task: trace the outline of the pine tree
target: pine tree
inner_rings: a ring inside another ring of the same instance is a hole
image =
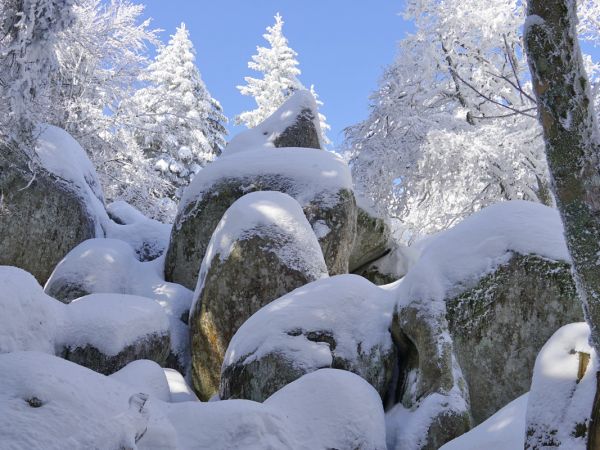
[[[136,140],[145,153],[155,161],[155,169],[173,184],[173,194],[176,198],[181,194],[182,188],[188,184],[195,173],[219,155],[224,144],[226,131],[224,125],[227,120],[218,101],[212,98],[203,81],[198,69],[195,65],[195,52],[186,26],[182,23],[170,40],[167,46],[160,48],[154,62],[150,64],[142,78],[149,85],[136,92],[129,106],[134,116],[135,136]]]
[[[245,77],[246,86],[237,86],[242,95],[252,96],[255,100],[257,105],[256,109],[239,114],[235,119],[235,124],[243,124],[250,128],[255,127],[279,108],[294,91],[305,88],[298,78],[302,71],[297,67],[299,63],[296,58],[298,54],[288,46],[288,41],[282,30],[284,22],[281,16],[278,12],[275,17],[275,25],[266,28],[267,32],[263,36],[270,46],[266,47],[257,47],[257,54],[252,56],[252,60],[248,64],[249,68],[263,74],[263,78]],[[321,127],[324,143],[330,143],[324,133],[330,128],[323,114],[319,114]],[[310,91],[316,99],[319,106],[324,104],[319,99],[312,85]]]

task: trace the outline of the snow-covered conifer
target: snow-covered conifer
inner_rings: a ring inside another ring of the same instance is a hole
[[[212,98],[203,81],[195,64],[195,52],[186,26],[182,23],[167,45],[159,49],[155,61],[150,64],[141,78],[148,84],[136,92],[128,106],[131,111],[134,133],[136,141],[146,154],[154,160],[154,168],[176,188],[176,196],[180,195],[181,188],[187,185],[195,173],[219,155],[224,144],[226,131],[224,125],[227,120],[218,101]]]
[[[282,30],[284,22],[281,15],[277,13],[275,17],[275,25],[266,28],[267,32],[262,36],[269,43],[269,47],[257,47],[257,54],[252,56],[252,60],[248,64],[249,68],[262,74],[262,78],[245,77],[246,85],[237,87],[243,95],[252,96],[257,104],[256,109],[239,114],[235,119],[235,124],[243,124],[249,128],[255,127],[274,112],[294,91],[305,88],[298,78],[301,73],[297,59],[298,53],[288,46],[288,41]],[[331,128],[326,122],[326,117],[320,112],[319,116],[324,143],[330,143],[325,132]],[[310,90],[318,104],[322,106],[323,102],[319,100],[312,84]]]

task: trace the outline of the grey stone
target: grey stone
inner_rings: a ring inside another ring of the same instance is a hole
[[[288,127],[274,139],[274,145],[279,148],[284,147],[296,147],[320,149],[319,133],[314,123],[316,118],[314,110],[307,108],[303,108],[297,116],[293,124]]]
[[[55,176],[41,167],[36,167],[34,173],[29,169],[25,155],[20,150],[3,145],[0,149],[0,265],[9,265],[22,268],[30,272],[42,285],[47,280],[55,266],[71,249],[84,240],[95,237],[96,229],[95,219],[90,215],[84,200],[72,184]]]
[[[154,361],[164,367],[170,352],[170,341],[169,332],[163,333],[154,333],[143,337],[134,343],[125,347],[117,355],[106,355],[95,347],[89,344],[82,346],[66,346],[59,355],[65,359],[105,375],[109,375],[123,368],[130,362],[141,359]]]
[[[569,323],[581,321],[583,317],[581,305],[577,297],[569,265],[563,262],[554,262],[535,255],[514,254],[508,262],[480,280],[476,286],[457,296],[446,301],[449,328],[454,344],[454,351],[468,385],[470,393],[472,415],[476,424],[480,423],[512,400],[529,391],[536,356],[544,344],[558,328]]]
[[[357,229],[355,243],[349,261],[349,268],[350,272],[354,272],[362,266],[380,258],[386,254],[390,249],[391,232],[386,222],[383,218],[377,217],[360,206],[357,209]]]
[[[461,435],[471,428],[471,420],[468,404],[469,393],[466,383],[454,361],[452,342],[449,337],[448,326],[444,316],[416,300],[405,305],[397,305],[391,329],[398,354],[398,364],[396,370],[396,385],[392,387],[386,400],[388,408],[401,403],[403,407],[414,411],[422,407],[433,412],[428,418],[428,426],[421,431],[421,445],[416,450],[436,450],[445,443]],[[440,406],[428,408],[429,399]]]

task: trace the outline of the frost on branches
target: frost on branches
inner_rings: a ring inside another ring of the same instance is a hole
[[[355,178],[367,197],[393,217],[400,219],[407,231],[406,240],[444,229],[485,206],[500,200],[523,199],[552,204],[540,128],[536,122],[537,104],[531,90],[522,43],[523,8],[518,0],[453,0],[442,2],[427,0],[408,2],[404,16],[416,24],[416,31],[401,42],[398,58],[384,73],[379,89],[372,96],[372,109],[369,119],[347,129],[346,153],[351,163]]]
[[[182,23],[170,40],[167,46],[160,48],[154,62],[150,64],[142,78],[149,85],[136,92],[129,106],[131,111],[135,140],[145,154],[154,161],[154,167],[173,187],[171,196],[180,197],[182,188],[188,185],[193,175],[219,155],[225,144],[226,131],[223,124],[227,122],[219,102],[212,98],[205,85],[195,64],[195,52],[186,26]]]
[[[73,10],[73,0],[24,0],[20,1],[0,0],[0,135],[3,141],[10,139],[27,139],[38,121],[44,120],[43,112],[51,108],[48,79],[57,70],[59,63],[56,52],[56,47],[62,31],[71,25],[74,19]]]
[[[275,17],[275,25],[266,28],[267,32],[262,36],[269,43],[269,47],[257,47],[257,54],[252,56],[252,60],[247,64],[250,69],[263,74],[262,78],[245,77],[246,85],[237,87],[243,95],[253,97],[257,105],[256,109],[244,112],[235,117],[235,124],[243,124],[249,128],[255,127],[269,116],[283,104],[285,100],[297,90],[306,89],[297,77],[302,73],[298,67],[299,63],[296,58],[298,54],[288,46],[288,40],[284,35],[282,29],[284,22],[281,15],[277,13]],[[331,128],[326,122],[326,117],[319,112],[320,123],[325,145],[331,143],[324,133]],[[310,90],[318,104],[322,106],[323,102],[319,100],[312,84]]]

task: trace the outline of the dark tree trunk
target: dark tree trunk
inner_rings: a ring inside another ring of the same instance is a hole
[[[552,180],[552,186],[565,229],[567,243],[573,262],[573,270],[579,296],[583,304],[587,320],[592,330],[591,344],[600,355],[600,155],[600,146],[588,81],[584,69],[576,31],[576,0],[528,0],[528,16],[525,28],[525,45],[532,77],[533,87],[538,101],[539,119],[543,128],[548,162]],[[598,448],[595,436],[599,434],[599,401],[595,401],[588,436],[588,448]]]

